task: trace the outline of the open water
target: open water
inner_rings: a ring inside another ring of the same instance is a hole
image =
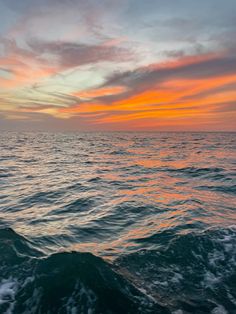
[[[215,314],[236,313],[236,133],[29,133],[3,132],[0,136],[0,313],[69,313],[74,314],[145,313],[208,313]]]

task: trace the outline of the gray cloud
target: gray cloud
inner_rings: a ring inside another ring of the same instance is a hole
[[[32,40],[28,42],[31,49],[36,53],[42,54],[46,53],[58,57],[58,61],[61,66],[66,68],[70,68],[83,65],[92,64],[104,61],[112,61],[110,62],[119,61],[128,61],[131,57],[131,53],[126,49],[115,46],[106,45],[102,44],[94,45],[89,45],[81,43],[77,43],[61,42],[60,41],[54,42],[45,42],[36,40]]]
[[[193,63],[176,65],[164,67],[155,67],[153,68],[149,66],[144,68],[140,68],[133,71],[129,71],[122,73],[116,73],[109,77],[107,79],[105,86],[121,85],[129,88],[129,91],[122,94],[103,97],[102,101],[111,101],[120,100],[127,97],[154,87],[158,85],[161,86],[161,84],[173,79],[190,79],[195,80],[200,79],[213,78],[219,76],[227,75],[236,73],[236,57],[230,56],[223,56],[221,57],[214,57],[210,59],[203,60],[197,61]]]
[[[107,85],[125,85],[130,87],[139,86],[145,86],[149,87],[154,84],[163,82],[169,79],[175,79],[179,78],[186,79],[197,79],[208,78],[230,74],[234,74],[236,71],[236,56],[223,56],[221,57],[214,57],[210,59],[202,60],[187,64],[183,64],[171,67],[159,67],[152,69],[152,67],[148,67],[122,73],[115,74],[109,78],[108,77]]]
[[[2,71],[8,73],[12,73],[12,70],[10,69],[5,68],[1,67],[0,66],[0,71]]]

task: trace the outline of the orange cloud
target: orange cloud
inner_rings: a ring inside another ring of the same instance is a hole
[[[75,117],[86,118],[87,123],[101,125],[125,125],[131,128],[137,127],[150,129],[152,127],[179,127],[184,126],[188,127],[195,126],[215,125],[225,120],[232,121],[231,117],[236,106],[236,74],[234,62],[236,59],[221,55],[203,55],[205,56],[186,57],[176,61],[139,68],[133,71],[115,74],[114,77],[110,77],[104,85],[98,88],[75,92],[70,95],[65,95],[58,93],[57,97],[61,97],[61,101],[70,101],[62,107],[49,103],[34,110],[21,108],[21,112],[28,111],[46,114],[56,118],[69,119]],[[22,61],[15,53],[5,58],[0,58],[0,66],[7,68],[14,63],[14,80],[2,79],[9,88],[31,82],[35,79],[46,77],[55,72],[55,68],[44,64],[30,55],[25,55]],[[31,67],[27,64],[31,59]]]
[[[236,84],[236,75],[220,76],[222,77],[198,79],[176,79],[170,80],[151,89],[139,92],[134,95],[128,96],[124,93],[124,98],[120,100],[115,100],[108,103],[100,102],[98,97],[115,93],[123,90],[118,87],[105,88],[96,90],[86,95],[98,101],[87,101],[73,107],[59,109],[61,114],[78,115],[87,115],[96,113],[101,115],[90,116],[92,122],[98,124],[118,124],[116,123],[135,124],[131,121],[138,121],[139,126],[146,120],[145,126],[149,128],[151,124],[156,125],[157,121],[161,125],[165,124],[170,126],[174,124],[194,125],[196,121],[204,125],[208,122],[215,123],[220,119],[227,103],[236,102],[236,90],[228,88],[229,84]]]
[[[8,89],[25,86],[24,85],[36,82],[40,79],[51,76],[51,75],[56,73],[57,69],[54,67],[46,64],[32,56],[21,56],[16,54],[12,54],[5,57],[0,57],[0,66],[7,68],[11,71],[11,78],[0,78],[0,83],[2,88],[6,88]]]
[[[107,87],[95,89],[84,91],[74,93],[75,96],[83,98],[92,98],[105,96],[112,95],[116,95],[122,93],[126,91],[126,88],[123,86],[115,86],[113,87]]]

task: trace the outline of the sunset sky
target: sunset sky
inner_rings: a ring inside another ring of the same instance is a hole
[[[189,131],[236,131],[236,0],[63,0],[0,0],[0,130],[53,130],[104,131],[108,130]]]

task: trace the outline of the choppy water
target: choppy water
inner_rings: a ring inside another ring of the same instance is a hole
[[[0,313],[123,313],[210,313],[215,314],[236,313],[236,214],[235,210],[236,176],[236,136],[232,133],[142,133],[79,134],[20,133],[4,132],[0,136]]]

